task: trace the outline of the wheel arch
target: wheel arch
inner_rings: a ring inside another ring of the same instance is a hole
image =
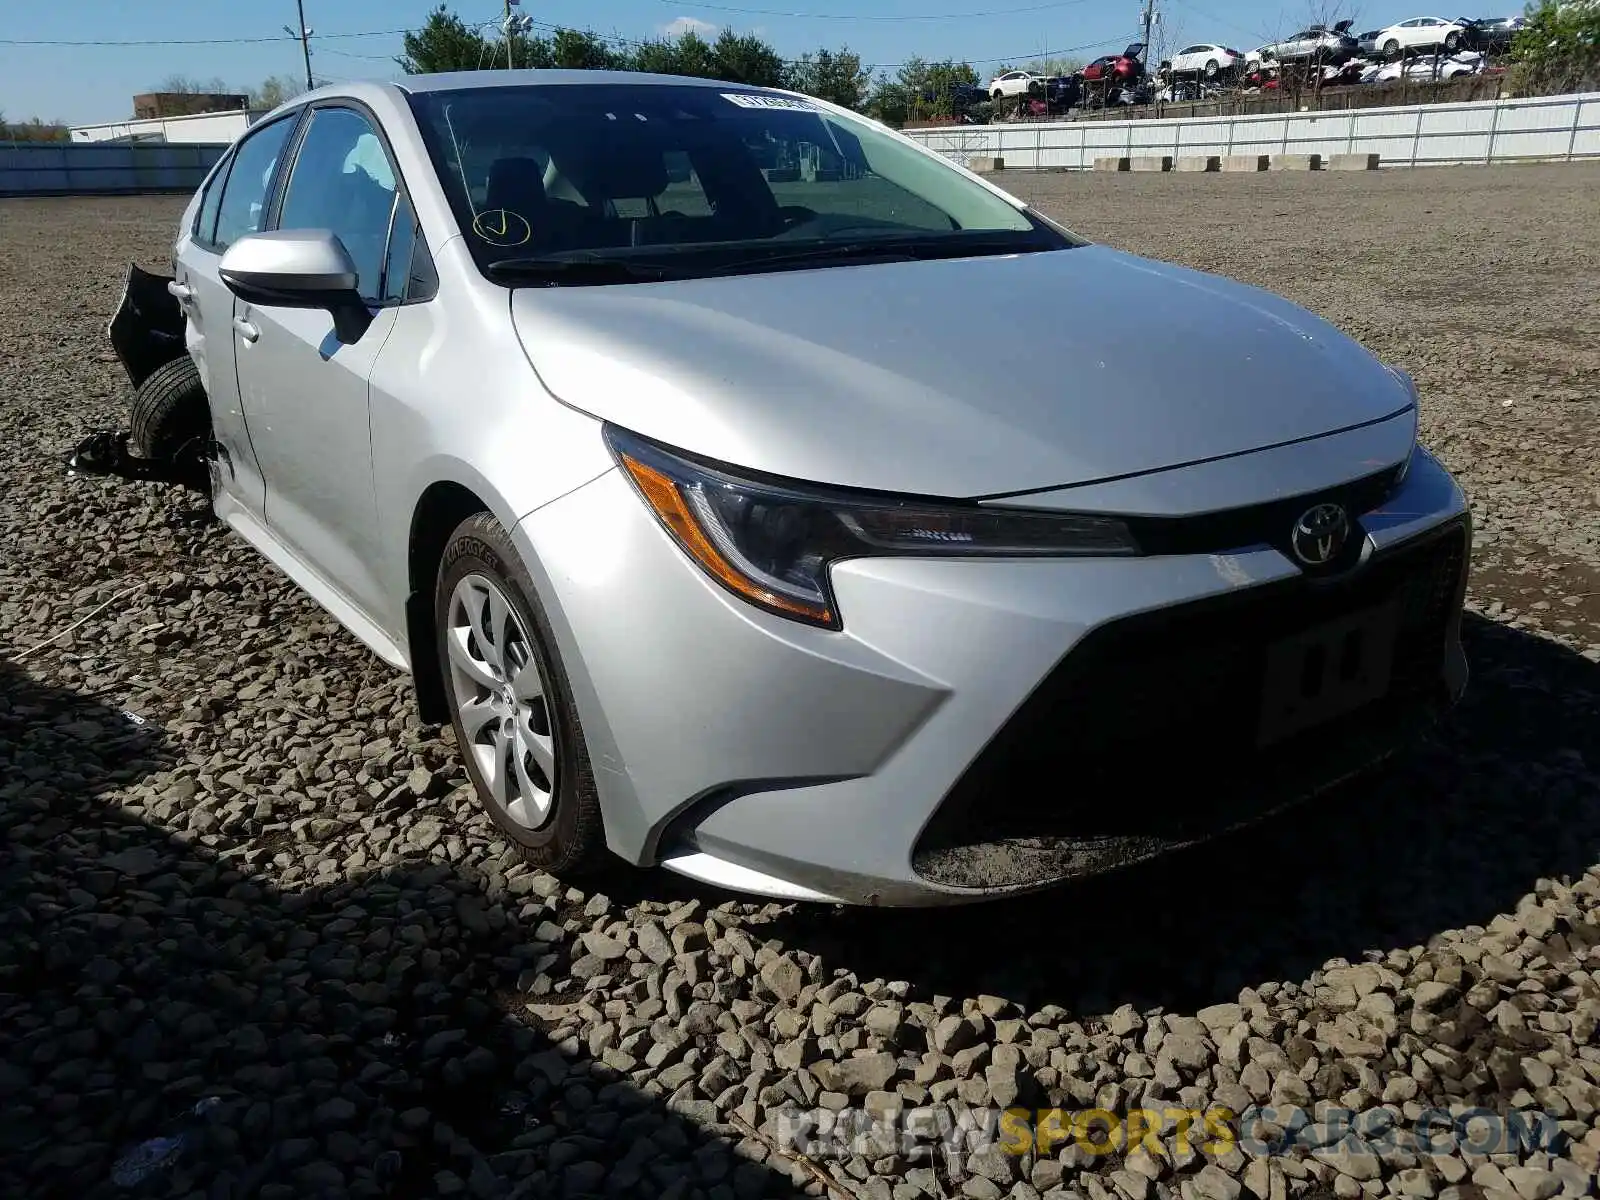
[[[434,590],[439,564],[451,533],[466,519],[480,512],[493,512],[493,507],[472,489],[454,480],[437,480],[424,489],[413,508],[407,543],[407,592],[405,602],[406,633],[419,714],[429,724],[447,724],[450,719],[445,683],[434,649]]]

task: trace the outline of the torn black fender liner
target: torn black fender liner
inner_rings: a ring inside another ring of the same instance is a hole
[[[178,485],[209,495],[211,479],[206,461],[197,454],[186,454],[172,460],[145,459],[134,455],[128,448],[129,433],[106,430],[88,435],[64,456],[70,474],[105,476]]]
[[[123,296],[107,327],[107,335],[133,386],[137,388],[158,368],[186,353],[184,313],[177,300],[166,290],[173,277],[147,271],[131,262]]]

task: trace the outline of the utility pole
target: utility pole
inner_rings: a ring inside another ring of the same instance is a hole
[[[526,34],[531,27],[531,18],[520,12],[513,16],[513,8],[520,8],[522,0],[504,0],[504,16],[502,28],[506,43],[508,69],[514,69],[514,36],[518,34]]]
[[[315,87],[312,71],[309,41],[312,31],[305,23],[303,0],[296,0],[298,21],[298,29],[292,29],[286,26],[285,30],[301,42],[304,60],[306,87],[308,91]]]
[[[1147,0],[1141,16],[1143,27],[1143,43],[1146,48],[1145,52],[1146,62],[1150,57],[1150,44],[1152,33],[1152,28],[1158,17],[1155,8],[1155,0]]]

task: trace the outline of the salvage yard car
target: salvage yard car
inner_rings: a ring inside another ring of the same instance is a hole
[[[907,905],[957,902],[1039,887],[1210,837],[1355,776],[1403,746],[1466,686],[1459,623],[1471,533],[1463,493],[1418,440],[1414,384],[1310,312],[1256,288],[1090,244],[978,176],[843,108],[787,92],[699,80],[595,72],[487,71],[327,86],[273,110],[231,148],[183,212],[169,281],[135,274],[111,334],[138,387],[125,463],[194,464],[216,514],[384,659],[413,675],[423,718],[452,725],[471,784],[509,841],[538,867],[568,873],[616,856],[747,891],[803,900]],[[814,178],[769,179],[758,160],[776,145],[783,159],[819,163]],[[101,442],[86,453],[103,467],[118,455]]]

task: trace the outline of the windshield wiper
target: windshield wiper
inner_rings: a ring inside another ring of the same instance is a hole
[[[986,238],[935,237],[921,240],[889,239],[855,239],[809,246],[804,249],[757,254],[702,272],[708,275],[740,273],[831,261],[913,261],[1011,253],[1027,253],[1046,249],[1034,243],[1012,237]]]
[[[582,257],[565,256],[509,258],[488,263],[485,267],[486,272],[493,277],[564,284],[662,281],[672,277],[673,273],[656,264],[587,255]]]

